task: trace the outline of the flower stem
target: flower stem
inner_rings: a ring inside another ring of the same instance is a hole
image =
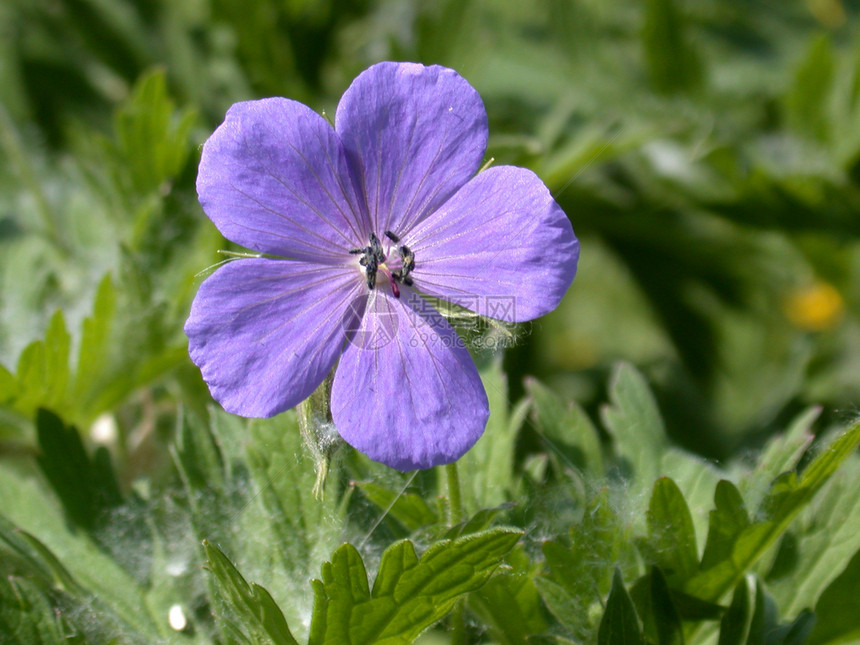
[[[451,626],[450,641],[450,645],[465,645],[468,643],[465,619],[465,609],[464,600],[460,598],[457,602],[451,612],[450,619]]]
[[[459,475],[456,462],[445,465],[448,493],[448,523],[451,528],[462,520],[463,511]]]
[[[445,466],[448,494],[448,523],[451,528],[463,520],[462,498],[459,475],[456,462]],[[466,645],[467,639],[464,599],[459,599],[450,613],[450,645]]]

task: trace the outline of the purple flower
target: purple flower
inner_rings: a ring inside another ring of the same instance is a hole
[[[201,285],[185,327],[191,358],[200,368],[214,398],[228,411],[247,417],[269,417],[293,407],[311,394],[337,364],[331,392],[331,415],[342,438],[369,457],[402,471],[454,462],[478,440],[488,420],[488,401],[475,365],[453,329],[422,295],[441,298],[508,322],[534,319],[556,307],[574,278],[580,247],[568,220],[538,177],[526,169],[502,166],[479,172],[487,144],[487,117],[478,93],[452,69],[386,62],[372,66],[356,78],[339,103],[334,128],[311,109],[290,99],[272,98],[235,104],[204,146],[196,185],[203,209],[226,238],[265,256],[232,262],[220,268]]]

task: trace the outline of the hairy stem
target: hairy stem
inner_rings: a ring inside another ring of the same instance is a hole
[[[455,462],[445,466],[448,494],[448,523],[451,528],[463,520],[463,512],[460,482],[457,464]],[[450,645],[465,645],[467,641],[464,600],[460,599],[453,608],[450,615]]]

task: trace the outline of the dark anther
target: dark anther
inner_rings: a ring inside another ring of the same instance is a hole
[[[371,233],[368,247],[351,249],[348,253],[356,255],[362,254],[359,263],[365,270],[368,288],[372,290],[376,285],[376,274],[382,264],[386,262],[386,257],[383,251],[381,243],[375,233]],[[413,281],[409,274],[415,269],[415,255],[406,245],[398,245],[397,250],[401,264],[400,268],[390,273],[390,282],[394,296],[399,297],[400,293],[396,283],[401,283],[409,286],[413,286]],[[383,234],[396,244],[400,243],[400,237],[387,229]]]
[[[376,282],[376,274],[380,264],[384,262],[385,258],[379,238],[374,233],[370,233],[370,244],[364,248],[350,249],[349,254],[363,254],[358,263],[365,268],[367,283],[369,289],[374,289]]]
[[[413,282],[411,277],[409,275],[415,266],[415,257],[413,252],[405,245],[401,245],[398,250],[401,260],[401,268],[391,273],[395,280],[412,287]]]

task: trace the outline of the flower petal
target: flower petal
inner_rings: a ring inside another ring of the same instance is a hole
[[[397,233],[419,221],[439,206],[479,169],[486,149],[488,130],[486,113],[479,95],[464,79],[451,69],[438,66],[426,67],[418,64],[384,62],[373,66],[358,76],[344,94],[337,108],[336,126],[356,173],[355,179],[358,190],[364,197],[373,232],[381,235],[386,229]]]
[[[487,397],[473,361],[456,333],[440,315],[407,287],[403,287],[400,300],[380,289],[373,291],[358,332],[344,351],[337,369],[332,389],[332,416],[338,431],[348,443],[375,460],[402,471],[427,468],[455,461],[467,451],[483,433],[489,414]],[[419,305],[413,308],[404,303],[406,299]]]
[[[432,215],[402,237],[415,255],[415,267],[412,274],[416,288],[423,292],[454,302],[486,316],[513,322],[531,320],[554,309],[567,291],[575,275],[579,254],[579,244],[568,219],[539,178],[529,170],[501,165],[481,172]]]
[[[309,396],[328,374],[343,348],[345,337],[344,316],[352,295],[363,287],[352,270],[338,269],[287,260],[243,259],[226,264],[203,282],[194,300],[185,328],[192,360],[200,368],[213,396],[227,411],[247,417],[270,417],[294,406]]]
[[[336,261],[344,256],[344,251],[366,245],[367,237],[356,211],[358,205],[342,146],[336,133],[322,117],[298,102],[280,97],[234,104],[223,122],[204,144],[197,180],[199,200],[206,213],[226,238],[247,248],[280,256],[317,261]]]

